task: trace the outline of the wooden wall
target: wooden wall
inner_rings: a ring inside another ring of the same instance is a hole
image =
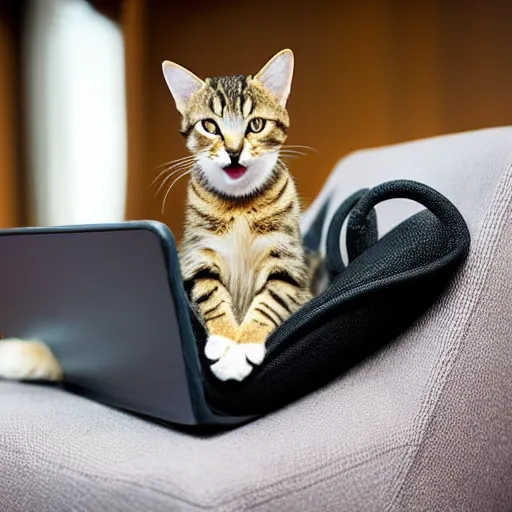
[[[18,71],[16,62],[18,51],[17,47],[19,11],[13,1],[0,0],[0,228],[6,228],[18,226],[22,221],[21,205],[19,199],[20,166],[19,137],[20,124],[18,119],[19,105],[19,92],[16,87]]]
[[[296,54],[296,69],[289,105],[291,119],[290,144],[305,144],[319,151],[296,161],[292,169],[306,204],[314,197],[336,162],[350,151],[447,133],[512,123],[512,2],[504,0],[474,1],[438,0],[396,1],[392,0],[299,2],[290,0],[162,2],[158,0],[126,0],[123,18],[127,41],[127,55],[130,161],[127,218],[155,218],[167,222],[178,237],[181,233],[185,182],[178,183],[169,196],[165,216],[160,214],[162,195],[155,199],[148,187],[159,164],[185,155],[184,141],[178,133],[179,119],[161,73],[161,62],[167,58],[188,67],[200,76],[235,73],[253,73],[278,50],[289,46]]]

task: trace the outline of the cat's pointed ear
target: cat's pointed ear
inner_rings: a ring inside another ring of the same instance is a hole
[[[204,86],[206,83],[191,72],[179,65],[169,61],[164,61],[162,64],[162,68],[165,79],[171,93],[175,101],[177,109],[181,115],[184,115],[186,106],[192,95]]]
[[[285,106],[290,93],[294,66],[294,56],[292,50],[286,49],[281,51],[271,58],[254,77],[258,81],[272,94],[277,98],[281,106]]]

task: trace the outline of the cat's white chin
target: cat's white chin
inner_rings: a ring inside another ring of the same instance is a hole
[[[204,177],[211,188],[223,195],[231,197],[242,197],[252,195],[263,189],[265,185],[271,177],[278,158],[277,152],[273,152],[259,157],[246,165],[246,170],[243,175],[235,179],[231,177],[226,173],[220,164],[208,158],[199,159],[198,163]]]

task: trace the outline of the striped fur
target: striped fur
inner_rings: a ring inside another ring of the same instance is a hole
[[[210,368],[220,380],[242,380],[252,371],[252,364],[260,364],[263,360],[265,342],[270,333],[311,298],[311,269],[302,246],[299,228],[300,206],[294,181],[286,167],[278,160],[278,154],[287,137],[289,120],[285,105],[290,88],[293,57],[290,50],[278,53],[256,76],[235,76],[200,79],[171,63],[164,64],[164,74],[182,117],[181,131],[187,140],[187,146],[196,157],[189,181],[184,235],[180,248],[180,258],[185,285],[191,299],[208,329],[209,337],[205,350],[207,357],[215,362]],[[247,169],[241,179],[231,180],[224,170],[233,154],[237,155],[241,164]]]
[[[185,231],[180,250],[182,270],[186,286],[212,334],[220,334],[240,342],[264,342],[270,332],[310,297],[308,269],[298,227],[299,207],[295,186],[288,172],[282,171],[265,193],[243,202],[234,202],[218,196],[205,188],[192,177],[188,192],[188,204]]]

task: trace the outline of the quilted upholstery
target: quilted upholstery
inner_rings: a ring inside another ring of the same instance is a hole
[[[305,227],[330,192],[336,193],[331,210],[354,190],[394,178],[414,179],[431,185],[452,200],[466,218],[473,238],[469,259],[441,300],[397,341],[338,380],[293,405],[239,429],[211,437],[200,437],[156,425],[52,388],[0,382],[0,512],[108,511],[112,512],[189,510],[328,511],[508,511],[512,502],[512,267],[512,128],[505,127],[458,134],[354,153],[341,161],[303,221]],[[384,233],[417,207],[409,202],[394,201],[379,206],[380,232]]]

